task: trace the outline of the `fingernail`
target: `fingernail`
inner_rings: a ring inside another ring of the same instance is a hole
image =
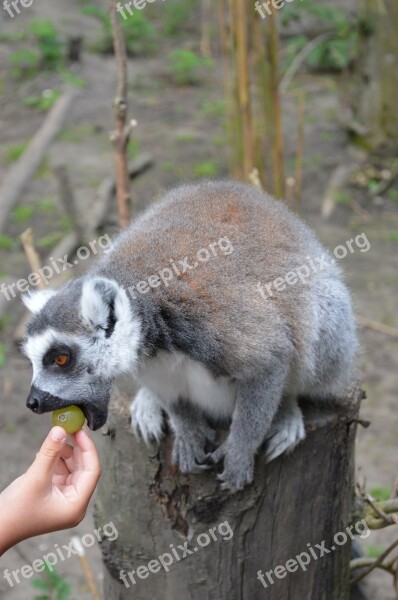
[[[64,429],[60,427],[54,427],[51,432],[51,437],[54,441],[58,442],[62,442],[66,437],[66,433]]]

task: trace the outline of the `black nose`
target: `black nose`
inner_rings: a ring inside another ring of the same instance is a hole
[[[40,410],[40,394],[37,389],[35,389],[32,385],[32,388],[26,402],[26,406],[31,410],[36,413],[42,412]]]
[[[34,412],[38,412],[40,404],[38,399],[34,397],[29,397],[26,403],[27,407],[30,409]]]

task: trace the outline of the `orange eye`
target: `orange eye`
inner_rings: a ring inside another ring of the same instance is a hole
[[[69,359],[68,355],[64,354],[57,355],[54,362],[59,366],[62,367],[66,366],[69,360]]]

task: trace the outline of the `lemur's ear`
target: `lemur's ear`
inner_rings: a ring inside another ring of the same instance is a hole
[[[35,314],[39,313],[51,297],[57,294],[54,290],[46,289],[44,290],[39,290],[34,292],[30,292],[22,296],[22,300],[24,304],[31,313]]]
[[[89,327],[96,331],[102,330],[105,331],[107,337],[112,334],[117,319],[115,307],[121,289],[115,281],[99,277],[95,277],[84,282],[82,290],[81,305],[81,310],[82,318]]]

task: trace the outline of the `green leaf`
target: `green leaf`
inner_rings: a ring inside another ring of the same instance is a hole
[[[24,223],[24,222],[29,220],[33,217],[35,210],[33,206],[29,205],[21,205],[23,206],[18,206],[14,208],[11,214],[12,218],[18,223]]]
[[[162,12],[163,28],[164,35],[173,36],[182,32],[184,24],[188,21],[192,7],[191,8],[191,3],[186,1],[183,4],[180,0],[179,2],[168,2],[164,7]]]
[[[109,17],[107,11],[97,6],[93,5],[87,5],[80,10],[81,14],[91,16],[95,18],[100,21],[105,30],[109,31],[111,34],[111,25]]]
[[[52,198],[48,197],[44,197],[39,201],[38,205],[39,209],[42,213],[47,214],[54,212],[55,208],[54,200]]]
[[[4,234],[0,234],[0,249],[7,250],[12,250],[15,246],[15,241],[11,237]]]
[[[54,105],[61,95],[60,91],[55,89],[51,90],[44,90],[40,96],[30,96],[24,99],[24,104],[43,111],[47,111]]]
[[[42,249],[54,247],[62,238],[64,233],[60,232],[54,232],[40,238],[36,243],[38,248],[42,248]]]
[[[12,163],[18,160],[23,154],[28,146],[28,142],[21,142],[23,143],[14,144],[10,145],[5,149],[4,154],[6,160],[8,164]]]
[[[374,558],[378,558],[382,553],[386,549],[380,546],[374,546],[367,544],[364,548],[364,552],[367,557]]]
[[[4,344],[0,344],[0,368],[4,367],[6,360],[6,347]]]
[[[86,86],[86,81],[80,77],[74,74],[69,71],[63,69],[59,69],[59,74],[62,80],[67,84],[82,88]]]
[[[169,56],[170,64],[170,71],[171,77],[174,83],[181,86],[188,85],[198,85],[201,81],[202,74],[205,68],[209,68],[213,64],[211,60],[203,58],[191,50],[186,50],[178,49],[171,52]]]
[[[377,486],[370,489],[370,495],[378,501],[383,501],[388,500],[391,496],[391,488],[386,486],[385,487],[381,486]]]
[[[127,150],[128,156],[129,158],[133,160],[134,159],[138,156],[139,152],[139,144],[137,140],[135,139],[131,139],[128,144]]]
[[[205,161],[205,162],[199,164],[195,166],[194,171],[194,175],[198,177],[212,177],[216,176],[218,172],[217,167],[213,162],[209,161]]]
[[[71,592],[71,585],[64,579],[62,579],[62,580],[57,587],[55,591],[56,591],[57,595],[57,600],[67,600],[70,598]]]
[[[33,579],[31,582],[32,587],[39,589],[46,592],[50,592],[51,590],[48,585],[48,584],[44,579],[40,578],[35,578],[37,579]]]

